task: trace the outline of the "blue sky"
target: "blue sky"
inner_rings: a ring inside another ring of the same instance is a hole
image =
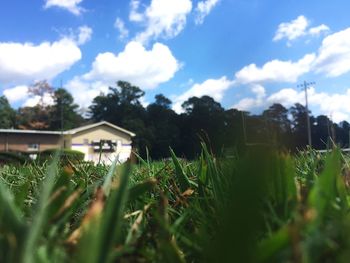
[[[117,80],[127,80],[146,91],[144,105],[153,101],[154,95],[162,93],[171,99],[175,110],[180,111],[182,103],[192,96],[211,95],[226,108],[233,107],[257,113],[275,102],[283,103],[287,108],[297,102],[304,103],[304,95],[297,85],[303,81],[316,81],[316,85],[309,90],[310,107],[315,114],[326,114],[335,121],[350,120],[350,41],[350,21],[348,14],[350,3],[344,0],[321,1],[269,0],[121,0],[34,0],[30,1],[10,0],[1,2],[0,15],[0,92],[7,96],[13,106],[33,105],[40,100],[28,93],[28,86],[39,80],[46,79],[57,88],[62,80],[64,87],[72,93],[77,103],[83,108],[88,107],[95,96],[108,91],[108,86],[114,85]],[[50,104],[50,94],[45,99]]]

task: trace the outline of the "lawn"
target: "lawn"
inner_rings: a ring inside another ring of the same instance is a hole
[[[142,160],[137,164],[112,165],[108,166],[68,161],[60,162],[58,157],[43,163],[30,163],[22,165],[3,165],[0,169],[0,262],[7,262],[199,262],[350,262],[349,171],[348,158],[338,150],[323,155],[311,150],[292,156],[264,147],[256,147],[239,156],[227,159],[213,156],[203,144],[202,152],[198,159],[190,162],[176,157],[173,153],[171,159],[160,162]]]

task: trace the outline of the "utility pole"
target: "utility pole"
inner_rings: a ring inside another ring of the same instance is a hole
[[[301,84],[297,85],[297,87],[300,87],[304,89],[305,95],[305,104],[306,110],[307,126],[308,140],[308,144],[311,148],[312,146],[311,127],[310,122],[309,114],[308,103],[308,95],[307,90],[311,85],[315,85],[317,83],[313,82],[307,82],[305,81]]]

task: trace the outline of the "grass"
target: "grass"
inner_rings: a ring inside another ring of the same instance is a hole
[[[257,147],[240,156],[228,160],[214,157],[203,144],[201,154],[197,160],[190,162],[180,159],[171,151],[172,158],[163,162],[154,162],[142,159],[139,164],[130,164],[106,166],[67,162],[61,164],[58,157],[51,162],[29,164],[19,166],[5,165],[0,168],[0,262],[348,262],[350,258],[349,170],[348,159],[337,150],[323,156],[311,150],[292,156],[264,147]]]

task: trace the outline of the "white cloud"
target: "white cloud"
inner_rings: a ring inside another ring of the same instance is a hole
[[[79,32],[77,39],[77,43],[78,45],[82,45],[91,40],[91,38],[93,31],[90,27],[86,26],[82,26],[78,28]]]
[[[312,64],[315,59],[315,54],[306,54],[303,58],[296,62],[275,60],[270,61],[265,64],[260,68],[255,65],[257,64],[251,64],[243,68],[235,74],[236,80],[238,83],[243,84],[261,83],[268,82],[297,82],[298,77],[310,71]]]
[[[5,89],[3,92],[3,93],[11,104],[14,103],[25,100],[27,97],[28,99],[28,90],[29,90],[28,86],[24,85],[20,85],[12,88]]]
[[[348,106],[350,99],[350,88],[344,94],[336,93],[331,94],[324,92],[317,92],[315,88],[311,87],[308,91],[308,95],[309,107],[313,109],[317,112],[317,115],[322,114],[326,115],[336,122],[339,122],[350,119],[350,109]],[[297,103],[305,104],[305,96],[304,91],[291,88],[282,89],[267,96],[263,91],[265,90],[260,88],[260,91],[253,91],[255,96],[242,99],[237,104],[233,105],[233,108],[249,111],[258,108],[266,108],[270,106],[274,103],[279,103],[288,108]]]
[[[114,54],[109,52],[98,54],[92,65],[92,69],[87,73],[81,76],[77,76],[67,83],[66,87],[72,94],[75,100],[80,106],[84,108],[88,107],[93,99],[101,93],[108,93],[108,87],[117,85],[115,83],[119,80],[127,81],[138,86],[143,90],[155,88],[162,83],[166,82],[171,79],[180,68],[180,64],[172,54],[169,48],[163,44],[157,43],[153,45],[152,49],[146,50],[141,43],[132,41],[128,43],[123,51],[118,54]]]
[[[280,90],[277,92],[272,94],[266,99],[266,103],[268,104],[279,103],[285,106],[286,107],[290,107],[296,103],[301,102],[303,102],[304,98],[304,92],[302,91],[298,91],[292,88],[287,88]]]
[[[37,96],[31,96],[26,99],[22,106],[25,107],[33,107],[37,105],[42,102],[45,106],[53,105],[54,103],[54,99],[51,93],[45,93],[41,102],[41,97],[36,95]]]
[[[318,52],[317,58],[315,62],[315,71],[319,73],[325,73],[329,77],[336,77],[346,73],[350,71],[350,28],[338,32],[328,36],[322,41],[322,44]]]
[[[41,97],[37,95],[31,95],[29,92],[29,87],[26,85],[21,85],[6,89],[2,92],[7,98],[11,104],[17,103],[21,103],[21,106],[26,107],[32,107],[40,103],[41,101]],[[50,93],[45,93],[42,99],[42,103],[45,105],[50,105],[54,104],[54,100],[52,94]]]
[[[253,85],[252,89],[251,89],[254,94],[255,94],[258,99],[263,99],[266,95],[266,91],[264,87],[260,85]]]
[[[75,103],[77,103],[81,108],[86,109],[90,106],[92,101],[94,98],[102,93],[107,94],[109,86],[115,86],[115,83],[110,82],[110,83],[105,82],[96,80],[97,81],[90,82],[86,81],[79,77],[74,77],[73,79],[68,82],[65,86],[67,89],[72,95],[74,99]]]
[[[313,72],[318,73],[322,73],[329,77],[337,77],[346,73],[350,72],[350,28],[337,32],[324,38],[322,44],[317,53],[313,54],[306,54],[303,58],[296,62],[275,60],[269,61],[259,68],[254,63],[243,68],[235,74],[236,78],[234,83],[250,85],[263,84],[269,82],[284,82],[295,83],[302,74]],[[330,117],[337,122],[350,119],[350,109],[348,106],[350,99],[350,89],[344,94],[335,93],[317,92],[313,87],[308,90],[310,108],[315,109],[318,114],[324,114]],[[261,88],[252,90],[255,96],[245,98],[236,103],[233,107],[244,110],[250,110],[256,108],[265,108],[274,103],[281,103],[286,107],[290,107],[296,103],[305,104],[305,95],[303,91],[299,91],[292,88],[285,88],[269,95],[264,95],[264,90]],[[309,33],[318,34],[329,29],[325,26],[321,25],[319,28],[310,28]]]
[[[277,30],[273,39],[273,41],[278,41],[284,39],[288,39],[287,46],[291,46],[292,41],[304,36],[318,36],[322,33],[324,32],[328,32],[330,30],[328,26],[322,24],[318,26],[310,28],[310,22],[305,16],[301,15],[300,16],[296,18],[296,19],[289,22],[284,22],[279,25]]]
[[[80,6],[78,5],[84,0],[46,0],[45,6],[44,6],[45,8],[56,7],[62,8],[67,10],[75,15],[79,15],[85,10]]]
[[[171,79],[181,66],[173,55],[170,49],[166,45],[156,42],[150,50],[146,50],[141,43],[132,41],[128,43],[123,51],[116,55],[109,52],[98,54],[93,63],[91,71],[83,76],[85,80],[101,80],[107,82],[111,81],[124,80],[139,86],[143,89],[151,89],[156,87],[160,84],[165,82]]]
[[[316,27],[310,28],[308,32],[309,32],[310,35],[317,36],[324,32],[329,32],[330,30],[331,29],[327,26],[323,24],[321,25]]]
[[[128,37],[129,33],[129,32],[125,26],[124,22],[123,21],[123,20],[118,17],[115,21],[114,26],[119,32],[119,37],[120,39],[124,39]]]
[[[345,120],[349,120],[350,113],[350,109],[348,106],[350,99],[350,88],[345,93],[341,94],[337,93],[330,94],[325,92],[317,92],[312,86],[308,91],[309,104],[311,108],[318,109],[319,112],[332,118],[334,122],[339,122]],[[294,89],[283,89],[269,96],[267,99],[268,104],[277,103],[282,103],[285,107],[289,107],[296,103],[305,104],[305,96],[304,91],[298,91]]]
[[[138,11],[140,5],[140,1],[138,0],[131,0],[130,5],[130,9],[129,20],[135,22],[142,22],[144,19],[144,15]]]
[[[133,0],[131,3],[131,11],[129,16],[130,20],[136,22],[140,22],[146,25],[146,29],[142,32],[138,34],[135,39],[140,42],[145,43],[152,39],[158,39],[159,37],[166,38],[172,38],[176,36],[184,29],[186,22],[186,16],[191,12],[192,8],[192,4],[191,0],[152,0],[149,6],[145,9],[144,13],[139,13],[138,11],[140,3],[141,2]]]
[[[310,89],[309,94],[310,100],[310,105],[315,107],[319,107],[321,113],[331,117],[333,121],[338,122],[345,120],[349,120],[350,110],[348,106],[350,99],[350,88],[344,94],[335,93],[331,94],[323,92],[317,93],[314,89]]]
[[[266,95],[266,91],[264,87],[256,84],[251,87],[251,91],[254,93],[255,97],[251,98],[246,98],[242,99],[237,103],[234,106],[233,104],[233,108],[244,111],[248,111],[255,108],[260,107],[266,103],[265,99]]]
[[[324,73],[329,77],[337,77],[346,73],[350,72],[350,28],[347,29],[337,32],[324,38],[321,46],[316,54],[307,54],[302,58],[296,62],[290,61],[282,61],[277,59],[267,62],[261,67],[259,67],[255,64],[251,64],[244,67],[235,74],[237,84],[261,84],[269,82],[285,82],[293,83],[297,81],[300,76],[309,72]],[[314,33],[323,31],[322,28],[315,30]]]
[[[140,100],[140,102],[145,109],[146,107],[151,103],[144,98],[146,97],[141,97]]]
[[[20,83],[30,82],[35,80],[48,79],[52,79],[62,72],[69,69],[74,64],[81,59],[81,52],[78,46],[73,40],[66,38],[62,38],[61,40],[54,42],[44,42],[38,45],[35,45],[31,43],[26,43],[0,42],[0,83]]]
[[[184,93],[180,95],[175,97],[173,107],[174,110],[179,113],[183,111],[181,106],[183,102],[192,97],[200,97],[206,95],[213,97],[216,101],[221,101],[224,95],[224,93],[227,89],[233,85],[233,82],[225,77],[222,77],[218,79],[209,79],[199,84],[198,83],[194,84],[191,88]]]
[[[273,39],[273,41],[277,41],[281,40],[285,38],[289,40],[293,40],[305,35],[305,31],[308,26],[309,26],[309,22],[307,18],[306,17],[301,15],[301,16],[290,22],[286,22],[282,23],[279,25],[277,30]]]
[[[218,0],[207,0],[203,1],[199,1],[197,4],[196,11],[195,23],[197,24],[201,24],[203,23],[205,18],[217,4],[220,1]]]

